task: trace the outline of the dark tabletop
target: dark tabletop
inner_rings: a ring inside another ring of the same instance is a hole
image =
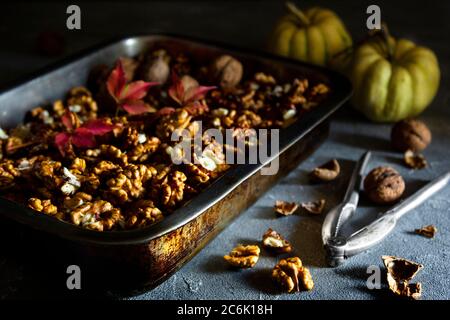
[[[406,37],[433,49],[438,57],[442,74],[440,90],[434,102],[421,117],[430,127],[433,133],[433,144],[425,151],[431,167],[419,172],[408,170],[400,164],[401,155],[393,153],[389,145],[390,125],[378,125],[368,122],[347,106],[337,116],[332,124],[330,138],[316,153],[284,179],[237,219],[191,261],[161,286],[136,299],[369,299],[386,298],[386,291],[369,291],[366,286],[366,270],[369,265],[381,265],[380,255],[397,255],[423,263],[425,267],[416,279],[424,284],[424,299],[449,299],[450,215],[450,192],[448,188],[400,221],[395,231],[379,246],[349,261],[345,266],[335,269],[326,268],[320,237],[322,218],[290,217],[289,223],[282,219],[275,219],[272,209],[274,201],[281,197],[285,200],[302,201],[325,195],[329,198],[329,207],[340,201],[339,196],[353,163],[366,148],[377,151],[373,166],[382,163],[389,163],[401,171],[410,190],[417,188],[417,183],[430,179],[449,169],[450,108],[449,79],[450,49],[449,45],[450,23],[450,1],[376,1],[382,11],[382,18],[387,22],[394,36]],[[1,48],[0,53],[0,85],[37,70],[68,55],[113,37],[145,32],[160,31],[182,34],[233,44],[237,46],[264,49],[268,35],[276,20],[283,12],[283,1],[157,1],[151,2],[130,1],[117,3],[95,2],[80,2],[82,13],[82,31],[70,31],[66,29],[66,5],[55,2],[45,4],[22,2],[11,5],[3,5],[0,23]],[[65,289],[65,269],[48,268],[35,252],[36,247],[28,243],[21,229],[9,226],[0,236],[0,298],[64,297],[74,295]],[[317,286],[313,292],[296,295],[275,295],[269,273],[275,262],[273,258],[263,256],[254,271],[234,272],[225,266],[221,257],[239,242],[259,242],[261,231],[270,227],[275,229],[291,240],[305,264],[310,267]],[[357,40],[365,33],[366,8],[372,1],[355,1],[302,1],[303,5],[320,5],[330,7],[340,15]],[[307,184],[306,175],[310,169],[330,158],[340,159],[344,169],[343,177],[334,184],[318,187]],[[37,40],[43,34],[58,34],[65,44],[63,53],[56,56],[44,55],[37,50]],[[411,231],[426,224],[435,224],[440,229],[437,238],[430,240],[414,235]],[[356,229],[374,217],[374,209],[362,206],[360,216],[350,226]]]

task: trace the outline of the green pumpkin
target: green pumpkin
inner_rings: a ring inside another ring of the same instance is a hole
[[[348,73],[353,83],[354,93],[352,100],[353,106],[364,114],[370,119],[377,122],[393,122],[418,115],[430,104],[437,92],[440,80],[440,72],[437,58],[430,49],[416,45],[411,41],[404,39],[396,40],[388,35],[387,37],[375,37],[364,43],[354,50],[352,62]]]
[[[326,65],[331,58],[337,53],[352,45],[352,40],[350,35],[342,22],[336,14],[330,10],[318,7],[309,8],[303,12],[296,7],[291,2],[286,3],[289,13],[280,19],[273,32],[269,45],[271,51],[277,54],[320,65]]]

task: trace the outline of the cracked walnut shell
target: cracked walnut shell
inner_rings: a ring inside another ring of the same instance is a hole
[[[409,260],[393,256],[382,256],[382,259],[387,271],[387,279],[390,291],[391,291],[398,296],[403,297],[411,298],[416,300],[420,299],[422,287],[420,283],[411,284],[410,282],[421,269],[423,269],[423,265]]]
[[[284,288],[289,293],[293,292],[297,292],[301,290],[312,290],[314,286],[314,283],[311,275],[308,269],[302,265],[300,258],[296,257],[289,258],[280,260],[278,264],[273,268],[272,273],[272,278]]]
[[[340,173],[340,166],[337,160],[333,159],[322,165],[314,169],[310,174],[312,180],[322,182],[320,181],[327,182],[331,181],[337,178]]]
[[[299,207],[297,203],[291,202],[281,201],[277,200],[274,207],[275,212],[281,215],[285,216],[292,215],[298,208]]]
[[[270,228],[264,233],[262,241],[264,246],[264,247],[274,251],[278,253],[288,253],[292,251],[292,247],[290,243],[285,239],[277,232]]]
[[[421,169],[425,168],[429,165],[428,164],[424,156],[421,154],[414,153],[412,150],[407,150],[404,155],[404,161],[407,166],[413,169]]]
[[[429,226],[425,226],[419,229],[415,229],[415,233],[423,236],[429,238],[434,238],[434,237],[437,232],[437,228],[433,225],[427,225]]]
[[[320,200],[308,202],[301,203],[301,207],[307,212],[311,214],[318,215],[322,213],[324,209],[326,204],[326,200],[324,199],[320,199]]]
[[[389,204],[394,202],[398,200],[402,195],[405,189],[405,184],[403,179],[399,173],[394,169],[390,167],[377,167],[368,173],[364,180],[364,189],[369,199],[378,204]]]
[[[258,261],[260,252],[260,248],[256,245],[239,245],[232,250],[229,255],[225,255],[224,258],[229,264],[235,267],[244,268],[250,268],[254,266]]]

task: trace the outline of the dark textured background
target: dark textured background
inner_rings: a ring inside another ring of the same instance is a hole
[[[422,116],[433,131],[434,139],[426,154],[431,166],[420,172],[413,172],[402,167],[399,154],[393,153],[389,145],[389,126],[369,123],[347,107],[333,121],[330,139],[314,155],[271,190],[174,276],[153,291],[139,297],[145,299],[239,299],[368,299],[389,298],[385,290],[369,291],[365,285],[367,265],[381,265],[380,255],[385,254],[398,255],[421,262],[426,266],[417,279],[424,283],[424,299],[450,299],[449,220],[450,189],[446,190],[400,221],[395,232],[378,247],[353,259],[343,267],[336,269],[326,268],[320,241],[321,218],[294,216],[288,219],[275,219],[271,207],[277,198],[294,201],[304,201],[324,195],[328,198],[330,207],[338,202],[353,162],[367,147],[378,152],[373,165],[388,162],[404,174],[409,191],[413,191],[420,181],[428,180],[450,168],[449,76],[450,52],[449,40],[450,26],[450,1],[308,1],[301,1],[303,6],[319,4],[334,9],[345,22],[356,40],[365,33],[366,6],[372,4],[381,5],[383,20],[388,22],[393,35],[407,37],[433,49],[438,56],[442,73],[441,87],[437,97],[430,108]],[[78,51],[115,36],[156,31],[184,34],[245,47],[264,49],[267,37],[275,21],[283,12],[283,1],[129,1],[112,3],[102,2],[78,2],[82,10],[82,31],[68,31],[65,26],[67,4],[57,2],[43,3],[20,2],[2,6],[0,25],[0,86]],[[65,289],[65,269],[55,266],[49,266],[39,259],[38,248],[31,245],[25,250],[20,244],[26,236],[20,230],[8,227],[8,231],[0,234],[0,298],[58,298],[75,295]],[[223,262],[221,256],[239,242],[256,242],[267,227],[272,227],[287,237],[298,248],[296,252],[311,270],[317,286],[313,292],[293,295],[278,295],[269,277],[270,270],[276,262],[274,258],[263,256],[254,270],[239,272],[229,270]],[[306,175],[309,169],[332,157],[340,158],[345,171],[340,179],[331,185],[318,187],[307,185]],[[37,38],[42,32],[59,33],[65,43],[64,53],[52,57],[40,54],[37,49]],[[414,229],[433,222],[440,229],[437,238],[430,240],[411,234]],[[375,208],[363,207],[360,214],[352,224],[353,229],[374,218]],[[76,296],[87,296],[82,290]]]

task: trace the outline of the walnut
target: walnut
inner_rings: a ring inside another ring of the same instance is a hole
[[[72,160],[72,165],[71,163],[70,169],[73,173],[81,175],[85,171],[86,167],[86,160],[81,158],[76,158]]]
[[[88,192],[93,193],[97,191],[100,185],[100,181],[99,177],[95,174],[94,173],[90,173],[90,174],[81,178],[82,185],[84,190]]]
[[[299,104],[303,104],[307,101],[304,95],[304,94],[307,89],[309,85],[309,83],[307,79],[301,79],[303,80],[295,79],[292,86],[289,91],[287,95],[288,103],[288,107],[294,106]]]
[[[281,201],[277,200],[274,207],[275,211],[279,214],[284,216],[291,215],[299,208],[298,204],[289,202]]]
[[[159,200],[161,204],[167,207],[174,207],[183,200],[184,194],[185,182],[187,178],[183,172],[177,171],[173,171],[165,177],[163,181],[160,185],[160,190],[157,192],[158,184],[152,184],[152,194],[159,193]]]
[[[307,268],[302,266],[301,260],[297,257],[290,257],[292,258],[283,259],[275,266],[272,272],[272,276],[274,280],[280,284],[287,292],[297,292],[301,290],[310,290],[314,287],[314,283],[311,276],[310,272]]]
[[[163,215],[161,211],[154,205],[153,201],[149,200],[139,200],[133,204],[132,208],[129,212],[129,216],[126,222],[126,228],[139,228],[151,225],[160,221],[163,219]]]
[[[250,268],[254,266],[258,261],[260,252],[260,248],[256,245],[249,245],[245,246],[243,245],[239,245],[231,251],[229,255],[225,255],[224,258],[229,264],[235,267],[244,268]]]
[[[388,204],[397,201],[402,195],[405,189],[405,184],[403,179],[399,173],[394,169],[390,167],[378,167],[369,172],[364,180],[364,188],[367,195],[372,201],[378,204]]]
[[[404,155],[404,163],[409,167],[413,169],[421,169],[425,168],[429,165],[428,164],[425,158],[422,154],[417,154],[410,150],[407,150]]]
[[[76,208],[84,204],[84,203],[92,201],[92,196],[86,193],[82,192],[77,192],[71,197],[66,197],[63,202],[63,205],[65,209],[71,210]]]
[[[150,82],[157,82],[163,85],[167,80],[170,74],[170,65],[169,67],[170,58],[165,50],[156,50],[158,51],[152,52],[151,56],[143,66],[143,80]]]
[[[419,120],[412,119],[408,119],[399,122],[394,125],[391,132],[391,140],[394,147],[400,151],[406,152],[408,149],[415,152],[419,152],[423,150],[428,146],[432,139],[432,135],[426,124]]]
[[[182,130],[188,127],[191,120],[191,117],[185,109],[181,108],[171,114],[166,116],[162,117],[156,127],[156,135],[161,139],[166,140],[171,138],[172,133],[176,130]]]
[[[207,183],[210,179],[210,177],[206,169],[191,163],[189,163],[185,165],[185,169],[186,173],[189,178],[190,181],[193,181],[193,185],[198,185]]]
[[[45,160],[35,164],[34,172],[35,176],[41,180],[44,183],[45,187],[51,190],[55,189],[63,183],[63,179],[57,175],[62,166],[61,162],[49,160]]]
[[[255,81],[261,84],[269,85],[273,85],[276,84],[276,80],[270,75],[260,72],[258,73],[256,73],[254,77]]]
[[[339,162],[335,159],[333,159],[318,167],[313,170],[310,175],[313,181],[321,181],[328,182],[333,180],[337,178],[340,173],[340,167]]]
[[[141,197],[145,190],[144,184],[156,174],[156,169],[150,166],[141,164],[139,165],[130,164],[125,167],[122,172],[120,172],[112,178],[107,181],[107,185],[109,188],[106,193],[107,198],[108,198],[115,202],[124,203]]]
[[[14,186],[16,177],[20,176],[20,172],[15,168],[13,163],[11,160],[7,160],[0,163],[0,190],[3,190],[8,189]]]
[[[114,223],[119,221],[118,212],[111,203],[103,200],[97,200],[97,201],[85,203],[77,207],[69,213],[70,217],[72,223],[76,225],[80,225],[84,228],[102,231],[106,228],[105,227],[110,229],[111,223],[111,218],[115,221]]]
[[[128,163],[128,159],[127,154],[126,154],[116,146],[104,144],[100,146],[100,155],[112,161],[121,165],[127,165]]]
[[[326,200],[324,199],[320,199],[320,200],[308,202],[301,203],[301,207],[308,213],[318,215],[322,213],[324,209],[326,204]]]
[[[243,128],[248,129],[257,127],[261,122],[261,117],[254,112],[249,110],[244,110],[237,118],[235,121],[235,125],[240,128]]]
[[[437,232],[437,228],[433,225],[429,225],[415,230],[415,233],[423,236],[429,238],[434,238],[434,237]]]
[[[56,206],[52,204],[51,200],[48,199],[42,200],[38,198],[30,198],[28,201],[28,207],[36,211],[41,212],[47,215],[54,216],[58,213],[58,210]]]
[[[410,282],[415,276],[423,267],[423,265],[417,263],[409,260],[392,256],[382,256],[382,259],[387,271],[387,279],[390,291],[397,295],[397,296],[415,299],[415,300],[420,299],[421,293],[421,283],[411,284]]]
[[[130,161],[137,162],[143,162],[147,160],[152,154],[156,152],[162,142],[156,137],[149,137],[151,138],[146,138],[146,141],[142,143],[135,146],[132,150],[128,152],[128,158]]]
[[[66,104],[69,110],[87,119],[91,119],[96,118],[96,114],[98,110],[97,102],[93,98],[91,92],[87,88],[83,87],[75,87],[70,90],[67,96],[66,100]]]
[[[110,161],[105,160],[101,160],[103,161],[98,162],[92,170],[95,175],[101,175],[105,173],[108,173],[116,171],[118,169],[120,169],[120,166]]]
[[[212,67],[212,73],[213,77],[220,85],[224,89],[230,89],[236,86],[241,81],[243,74],[243,66],[239,61],[232,57],[228,55],[221,55],[213,62]]]
[[[264,233],[262,242],[263,242],[264,247],[265,247],[278,253],[288,253],[292,251],[292,247],[290,243],[285,239],[277,232],[270,228]]]

